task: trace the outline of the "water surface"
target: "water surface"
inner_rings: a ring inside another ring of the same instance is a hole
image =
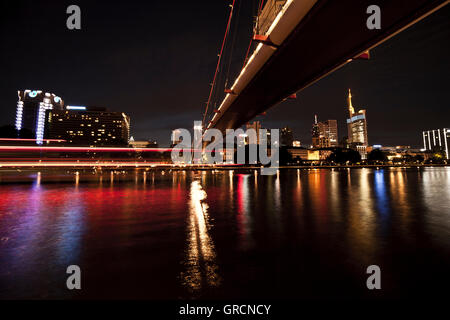
[[[113,175],[90,175],[89,182],[83,182],[83,175],[29,174],[30,183],[0,183],[0,298],[69,298],[82,299],[103,298],[181,299],[192,298],[364,298],[433,297],[449,285],[450,255],[450,167],[416,169],[396,168],[379,170],[361,169],[280,170],[276,176],[261,176],[258,171],[176,172],[135,172]],[[73,264],[79,265],[82,271],[82,291],[66,290],[66,267]],[[373,264],[380,266],[382,273],[382,290],[374,292],[366,288],[366,268]]]

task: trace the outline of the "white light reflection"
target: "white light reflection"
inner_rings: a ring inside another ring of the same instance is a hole
[[[429,234],[434,242],[444,244],[450,249],[450,209],[450,168],[446,167],[440,168],[433,167],[435,168],[426,168],[423,172],[423,177],[419,186],[423,195],[424,204],[428,212],[424,217],[424,222]]]
[[[190,192],[189,212],[188,223],[188,239],[187,237],[188,247],[184,261],[185,271],[181,274],[182,284],[194,293],[200,291],[203,286],[212,287],[217,287],[220,283],[220,277],[218,273],[218,267],[216,261],[215,247],[213,242],[209,233],[209,226],[208,207],[205,202],[207,195],[203,189],[199,181],[197,179],[191,183]]]
[[[359,178],[353,189],[349,185],[349,192],[355,205],[349,206],[348,211],[349,235],[349,239],[352,248],[351,252],[355,259],[359,259],[364,264],[368,264],[373,263],[377,247],[376,237],[375,239],[376,213],[372,193],[372,182],[369,178],[371,177],[371,170],[362,170],[353,172]]]
[[[275,204],[276,209],[281,210],[281,201],[280,182],[280,170],[277,170],[276,178],[275,183],[275,192],[274,196]]]

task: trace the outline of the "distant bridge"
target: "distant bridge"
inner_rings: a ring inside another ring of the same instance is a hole
[[[206,126],[224,131],[229,128],[237,128],[293,94],[305,88],[356,58],[368,58],[368,50],[372,49],[450,2],[446,0],[369,0],[292,0],[284,1],[270,0],[261,12],[259,18],[266,24],[256,30],[262,34],[255,34],[254,40],[260,42],[235,81],[232,87],[226,90],[226,96]],[[381,9],[381,30],[369,30],[365,24],[369,15],[366,11],[371,4],[377,4]],[[276,6],[281,2],[282,6]]]

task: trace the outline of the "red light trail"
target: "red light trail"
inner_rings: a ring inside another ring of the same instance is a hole
[[[171,152],[174,148],[130,148],[108,147],[48,147],[26,146],[0,146],[0,151],[34,151],[59,152]],[[187,148],[183,151],[202,151],[200,150]]]
[[[214,164],[172,164],[168,163],[148,162],[107,162],[103,161],[89,162],[79,162],[75,161],[69,162],[50,162],[40,161],[38,162],[0,162],[0,168],[23,167],[161,167],[184,168],[202,168],[219,167],[242,166],[239,164],[222,164],[218,165]]]

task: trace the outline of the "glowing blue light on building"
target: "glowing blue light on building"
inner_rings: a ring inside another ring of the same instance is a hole
[[[22,129],[22,125],[23,109],[23,102],[21,101],[19,101],[17,105],[16,117],[16,121],[15,124],[16,130],[20,130]]]
[[[67,108],[65,109],[70,110],[84,110],[88,109],[84,106],[67,106]]]
[[[41,102],[39,108],[36,130],[36,143],[39,144],[43,144],[44,133],[45,125],[45,118],[46,110],[51,109],[53,109],[53,105],[49,103],[47,103]]]
[[[38,94],[38,92],[36,91],[32,91],[29,93],[29,97],[33,98],[37,96]]]

